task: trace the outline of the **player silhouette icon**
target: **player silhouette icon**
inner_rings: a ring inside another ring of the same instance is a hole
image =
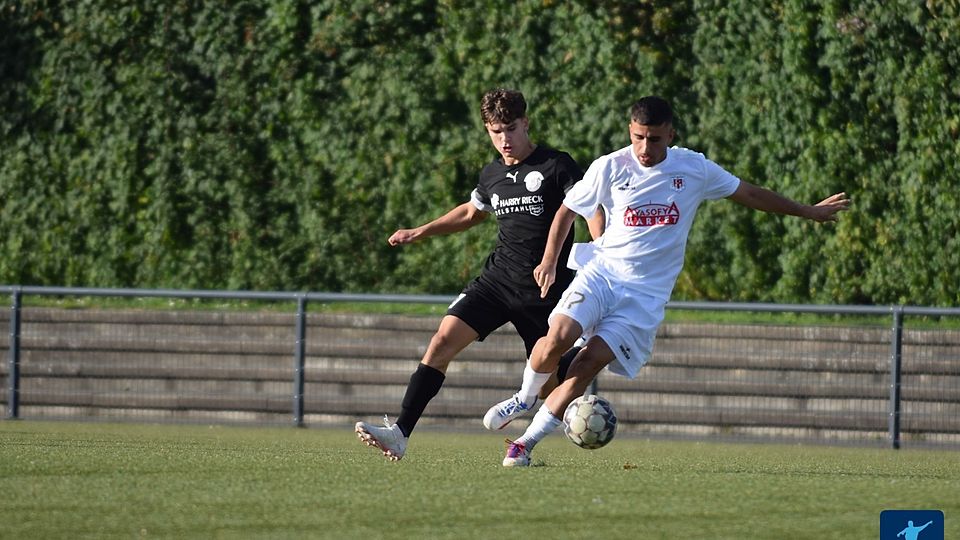
[[[933,523],[932,521],[928,521],[927,523],[922,526],[918,527],[914,526],[913,520],[908,520],[907,526],[897,534],[898,538],[902,536],[904,537],[904,540],[917,540],[920,533],[925,528]]]

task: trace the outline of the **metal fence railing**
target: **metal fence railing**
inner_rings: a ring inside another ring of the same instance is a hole
[[[196,291],[4,286],[0,290],[10,295],[10,309],[0,317],[11,329],[0,345],[8,360],[0,366],[0,397],[9,418],[132,419],[140,421],[235,422],[306,425],[345,424],[356,419],[396,413],[409,376],[436,327],[438,316],[422,317],[310,309],[320,304],[347,303],[449,304],[453,297],[422,295],[379,295],[285,292]],[[960,309],[898,306],[836,306],[671,302],[668,311],[748,312],[828,315],[835,317],[828,324],[772,321],[763,323],[667,322],[660,329],[652,360],[634,381],[602,373],[595,384],[616,406],[622,430],[642,435],[869,443],[898,448],[902,445],[960,447],[960,323]],[[444,389],[428,408],[422,424],[474,428],[487,407],[516,389],[523,366],[523,346],[508,327],[464,351],[449,369]],[[49,302],[24,303],[30,296],[183,299],[208,303],[186,309],[107,307],[72,309]],[[253,302],[256,306],[219,306],[218,301]]]

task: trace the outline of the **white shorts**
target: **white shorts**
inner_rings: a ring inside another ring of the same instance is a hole
[[[580,270],[562,296],[560,301],[551,313],[550,320],[558,313],[567,316],[580,323],[586,337],[597,336],[604,340],[615,354],[615,360],[608,365],[608,369],[613,373],[633,379],[652,354],[656,332],[663,319],[666,301],[643,293],[613,280],[598,270],[596,264],[590,264]]]

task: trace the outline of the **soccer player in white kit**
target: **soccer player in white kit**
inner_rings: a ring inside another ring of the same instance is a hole
[[[499,429],[524,412],[505,406],[519,399],[529,404],[556,367],[559,357],[583,335],[589,338],[570,367],[565,381],[548,396],[523,435],[509,444],[503,466],[529,466],[531,449],[543,438],[562,424],[562,416],[569,403],[583,394],[592,380],[605,367],[616,374],[633,379],[651,355],[656,332],[684,260],[685,244],[699,204],[706,200],[727,198],[754,209],[806,218],[818,222],[836,221],[837,214],[850,206],[845,193],[837,193],[815,205],[805,205],[741,180],[695,151],[670,145],[674,137],[672,108],[666,100],[650,95],[633,104],[629,129],[631,144],[592,162],[583,179],[568,192],[552,223],[542,262],[532,272],[544,295],[555,281],[561,243],[577,214],[592,217],[599,207],[607,211],[607,227],[601,239],[578,248],[594,251],[587,256],[581,252],[572,257],[585,262],[551,314],[549,332],[536,343],[524,373],[520,392],[488,410],[488,428]]]
[[[392,425],[385,417],[384,427],[361,421],[353,428],[363,443],[379,450],[388,460],[397,461],[405,456],[409,438],[428,405],[442,388],[450,362],[473,341],[481,341],[509,321],[521,338],[528,358],[537,341],[548,332],[547,318],[558,301],[563,288],[573,280],[574,271],[565,269],[557,274],[558,290],[544,296],[531,271],[541,262],[554,215],[565,195],[582,176],[582,170],[568,153],[533,143],[528,134],[527,102],[519,91],[498,88],[485,93],[480,104],[481,117],[497,156],[482,169],[470,199],[435,220],[411,229],[398,229],[387,241],[394,246],[407,244],[436,235],[456,233],[478,225],[490,215],[496,216],[498,232],[496,245],[488,257],[481,272],[449,307],[410,379],[400,404],[400,413]],[[593,238],[601,235],[604,216],[600,212],[587,221]],[[556,248],[567,253],[573,245],[572,234]],[[534,405],[535,401],[512,403],[511,408],[525,410]],[[565,356],[567,364],[576,351]],[[558,370],[557,379],[562,378],[564,370]],[[552,389],[549,385],[543,389],[545,395]]]

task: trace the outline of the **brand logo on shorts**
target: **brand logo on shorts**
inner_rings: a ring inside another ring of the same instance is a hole
[[[621,344],[620,343],[619,348],[625,359],[629,360],[631,357],[630,353],[630,349],[629,347],[624,345],[625,344]]]
[[[668,205],[650,203],[634,208],[628,207],[624,214],[624,225],[632,227],[648,227],[666,225],[674,225],[678,223],[680,218],[680,212],[675,202]]]

